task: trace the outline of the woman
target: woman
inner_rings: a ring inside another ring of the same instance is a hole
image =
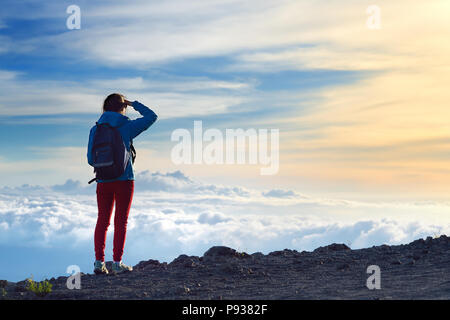
[[[122,261],[123,251],[125,242],[127,222],[132,200],[134,189],[134,177],[131,157],[123,174],[116,179],[108,180],[97,180],[97,192],[98,217],[94,237],[95,251],[96,259],[94,265],[94,273],[99,274],[107,274],[108,272],[104,260],[104,254],[107,230],[110,222],[113,207],[115,202],[113,258],[112,273],[119,273],[125,271],[132,271],[132,267],[125,265]],[[157,115],[150,109],[137,101],[131,102],[125,99],[123,95],[117,93],[113,93],[104,100],[103,109],[103,113],[97,123],[107,123],[113,127],[117,127],[125,144],[129,152],[133,137],[134,138],[147,129],[156,121]],[[143,116],[133,121],[125,115],[127,106],[131,106]],[[88,161],[92,166],[92,158],[91,149],[96,127],[95,125],[90,132],[88,150]]]

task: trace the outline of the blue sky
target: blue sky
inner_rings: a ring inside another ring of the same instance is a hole
[[[146,142],[162,155],[161,160],[168,162],[169,138],[172,131],[178,127],[191,128],[194,120],[203,120],[206,126],[222,129],[229,128],[280,128],[286,132],[298,130],[297,124],[285,121],[311,109],[311,101],[317,98],[308,95],[316,90],[339,84],[350,84],[364,77],[365,72],[350,70],[277,68],[273,70],[255,69],[247,70],[236,66],[236,55],[259,52],[256,48],[241,46],[232,51],[215,49],[216,53],[174,54],[168,53],[154,60],[150,58],[135,62],[132,56],[116,62],[92,56],[90,52],[77,52],[77,41],[87,41],[87,45],[92,45],[91,35],[106,32],[107,38],[115,33],[107,28],[132,29],[140,26],[140,21],[133,21],[132,11],[126,15],[132,22],[123,21],[115,23],[121,7],[117,2],[98,7],[81,1],[82,26],[81,30],[67,30],[65,23],[68,16],[65,12],[65,3],[47,3],[43,5],[31,1],[22,3],[10,2],[6,4],[9,8],[1,17],[3,26],[0,30],[0,36],[6,40],[7,47],[1,57],[3,77],[5,84],[4,95],[24,96],[18,101],[12,96],[2,103],[2,110],[0,134],[10,136],[1,142],[1,160],[10,164],[24,158],[29,162],[47,159],[47,170],[40,170],[47,183],[63,183],[66,179],[80,177],[80,171],[62,176],[60,172],[51,170],[52,155],[42,151],[67,147],[83,148],[86,143],[86,134],[98,117],[102,99],[111,92],[119,91],[150,106],[155,105],[155,111],[166,110],[152,129],[150,134],[139,137],[137,143]],[[3,173],[2,185],[40,184],[38,168],[30,176],[5,169]],[[266,52],[313,47],[313,43],[294,42],[267,46]],[[178,28],[175,18],[184,17],[183,11],[172,15],[171,9],[163,6],[162,10],[167,16],[166,25]],[[208,22],[207,10],[215,11],[213,5],[205,6],[206,12],[199,15]],[[157,97],[161,104],[145,99],[140,93]],[[59,96],[59,90],[76,96],[65,101],[63,95]],[[100,13],[108,8],[113,11],[112,17],[104,16]],[[196,22],[187,17],[187,24],[195,27]],[[151,51],[139,53],[149,57],[153,56]],[[218,4],[219,14],[230,15],[225,11],[221,11]],[[231,7],[232,3],[224,3],[224,7]],[[85,167],[83,177],[87,178],[87,171]],[[60,42],[74,45],[67,47]],[[147,9],[152,17],[151,6]],[[170,105],[164,105],[164,101],[169,101]],[[149,167],[162,170],[167,168]]]
[[[92,257],[91,239],[95,210],[95,191],[85,183],[93,177],[85,158],[89,130],[100,115],[103,98],[117,91],[152,108],[159,116],[158,122],[135,140],[138,156],[135,168],[138,177],[136,210],[129,238],[139,243],[126,257],[133,263],[154,257],[168,262],[181,253],[201,255],[210,245],[223,244],[244,250],[265,252],[286,247],[302,250],[334,242],[349,242],[356,248],[385,243],[402,243],[449,230],[448,194],[450,190],[448,104],[449,60],[447,1],[380,1],[382,27],[373,31],[366,26],[368,4],[357,0],[277,1],[198,0],[136,1],[15,1],[5,0],[0,13],[0,209],[0,263],[9,270],[0,270],[0,277],[20,280],[32,273],[41,278],[64,272],[65,265],[79,264],[83,270],[90,268]],[[194,120],[202,120],[204,129],[280,129],[280,171],[274,176],[260,176],[259,165],[175,165],[171,160],[171,133],[178,128],[193,129]],[[81,8],[81,30],[66,29],[67,7],[74,4]],[[53,265],[50,271],[39,264],[43,256]],[[140,115],[130,109],[128,116],[134,119]],[[67,245],[73,253],[60,256]],[[144,241],[159,243],[147,248]],[[27,267],[23,256],[30,257]]]

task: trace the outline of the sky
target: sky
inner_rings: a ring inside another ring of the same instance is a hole
[[[126,248],[129,264],[152,258],[168,261],[183,253],[202,255],[210,246],[220,244],[253,252],[285,249],[309,250],[334,242],[348,243],[355,248],[383,244],[405,243],[421,237],[449,232],[449,161],[450,127],[448,123],[450,92],[449,2],[444,0],[408,0],[367,2],[358,0],[194,1],[21,1],[3,0],[0,15],[0,259],[0,278],[18,281],[32,274],[39,278],[63,274],[67,265],[78,264],[88,272],[93,258],[92,238],[96,215],[95,188],[86,184],[94,175],[86,160],[88,133],[99,117],[103,100],[109,93],[119,92],[148,106],[159,115],[157,122],[134,141],[138,155],[135,166],[136,190]],[[175,164],[171,157],[171,133],[180,127],[192,131],[196,120],[201,120],[204,129],[279,129],[279,171],[273,175],[260,175],[261,164]],[[68,6],[78,5],[81,15],[80,29],[67,29]],[[366,10],[372,5],[379,7],[379,27],[374,29],[367,25],[373,13]],[[129,109],[126,114],[134,120],[140,114]]]

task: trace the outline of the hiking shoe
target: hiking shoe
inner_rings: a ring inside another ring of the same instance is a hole
[[[118,274],[116,273],[129,272],[133,270],[134,269],[130,266],[128,266],[122,263],[123,262],[117,263],[118,262],[113,262],[112,267],[112,272]]]
[[[108,274],[108,271],[106,267],[105,262],[100,261],[96,260],[94,264],[94,273],[98,275],[103,274]]]

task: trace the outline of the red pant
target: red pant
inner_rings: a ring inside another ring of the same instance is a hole
[[[94,236],[96,260],[104,261],[104,254],[107,230],[109,226],[113,207],[115,201],[114,233],[113,254],[113,261],[121,261],[122,258],[126,235],[127,222],[133,196],[134,188],[134,180],[127,180],[125,181],[115,181],[111,182],[97,183],[97,191],[98,217]]]

